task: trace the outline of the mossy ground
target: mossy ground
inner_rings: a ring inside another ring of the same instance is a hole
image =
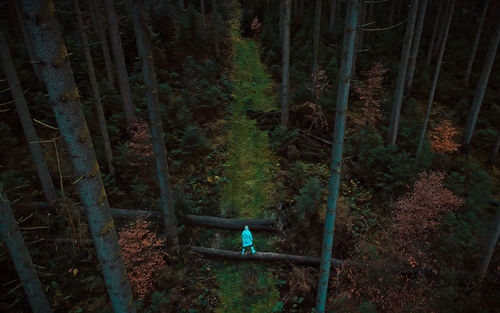
[[[253,40],[241,38],[239,34],[239,19],[235,17],[232,30],[233,54],[233,70],[231,78],[234,85],[233,100],[228,109],[226,129],[226,160],[224,164],[224,176],[227,182],[221,191],[221,201],[222,215],[230,215],[243,218],[261,218],[266,216],[266,209],[274,206],[276,197],[276,187],[273,180],[278,167],[277,158],[270,150],[267,131],[258,130],[255,120],[249,119],[246,114],[246,110],[261,111],[268,111],[275,108],[276,102],[271,92],[271,80],[260,60],[258,50]],[[219,305],[214,312],[272,312],[279,299],[279,293],[275,286],[275,278],[270,268],[263,264],[226,262],[218,264],[216,272],[217,276]],[[260,233],[254,233],[254,243],[257,250],[272,247],[271,238]],[[240,241],[238,232],[233,238],[225,238],[231,242]]]

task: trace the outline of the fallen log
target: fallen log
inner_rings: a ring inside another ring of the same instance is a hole
[[[255,260],[259,261],[278,262],[293,263],[298,265],[311,266],[320,266],[320,257],[304,256],[266,252],[257,252],[253,254],[248,253],[243,255],[238,251],[224,250],[190,246],[191,251],[203,254],[204,255],[212,257],[217,257],[241,261]],[[331,259],[331,266],[338,266],[348,262],[335,259]]]
[[[250,220],[242,219],[231,219],[208,216],[190,215],[185,215],[185,219],[188,224],[217,228],[233,230],[243,230],[246,225],[253,231],[263,231],[274,232],[278,229],[275,228],[275,221],[272,219],[254,219]],[[139,219],[161,221],[164,214],[156,211],[136,210],[131,210],[114,208],[110,208],[112,216],[115,218],[132,219]],[[43,202],[35,202],[31,204],[41,207],[48,207],[48,204]],[[83,206],[77,206],[78,210],[83,214],[86,212]]]

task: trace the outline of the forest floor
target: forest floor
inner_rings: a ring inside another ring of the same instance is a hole
[[[241,38],[239,28],[239,19],[236,15],[232,27],[231,34],[233,46],[233,68],[231,78],[234,86],[232,103],[227,108],[225,139],[226,145],[225,161],[223,165],[223,176],[228,182],[221,190],[221,216],[230,214],[235,217],[251,219],[266,217],[266,209],[274,207],[275,203],[276,186],[274,182],[274,176],[278,169],[277,157],[271,151],[267,132],[257,129],[256,121],[247,117],[246,110],[261,111],[269,111],[275,109],[276,105],[275,97],[271,93],[271,80],[260,60],[257,46],[253,40]],[[269,266],[247,262],[242,263],[224,262],[216,266],[219,305],[214,312],[271,312],[276,306],[280,296],[276,286],[276,278]],[[254,246],[257,251],[270,250],[273,245],[271,236],[253,232]],[[239,231],[232,239],[232,246],[241,245]]]

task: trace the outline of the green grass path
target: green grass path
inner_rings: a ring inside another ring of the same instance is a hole
[[[227,181],[221,192],[221,202],[222,214],[230,214],[243,218],[263,218],[266,214],[266,209],[275,205],[276,189],[273,179],[278,168],[277,159],[270,149],[267,132],[258,130],[255,121],[246,117],[246,110],[254,110],[267,111],[275,108],[276,102],[271,92],[271,80],[260,60],[258,50],[253,40],[241,38],[239,32],[239,17],[235,16],[231,31],[233,46],[233,69],[231,78],[234,85],[233,100],[228,109],[232,112],[227,116],[226,134],[227,150],[223,174]],[[215,311],[219,313],[246,312],[273,312],[279,299],[279,293],[275,286],[275,279],[270,268],[265,265],[252,263],[240,263],[227,261],[216,268],[219,304]],[[257,251],[271,248],[271,238],[261,233],[253,233],[254,243]],[[238,232],[229,240],[240,243],[240,233]]]

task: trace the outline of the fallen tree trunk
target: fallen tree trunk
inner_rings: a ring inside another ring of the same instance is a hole
[[[267,252],[257,252],[254,254],[246,253],[248,254],[243,255],[238,251],[224,250],[200,247],[191,246],[191,251],[197,252],[207,256],[213,257],[217,257],[235,260],[239,261],[256,260],[261,261],[280,262],[293,263],[298,265],[313,266],[319,266],[320,262],[320,258],[311,256],[302,256],[286,254],[282,254]],[[345,263],[351,263],[344,261],[333,259],[331,261],[332,266],[338,266]]]
[[[238,219],[231,219],[208,216],[186,215],[185,219],[187,223],[194,225],[225,229],[234,230],[243,230],[246,225],[253,231],[267,231],[272,232],[276,231],[274,219],[254,219],[250,220]],[[155,211],[135,210],[131,210],[114,208],[110,208],[112,216],[115,218],[132,219],[156,220],[161,222],[162,218],[162,213]],[[43,202],[34,202],[31,204],[41,207],[48,207],[48,204]],[[85,213],[83,207],[77,206],[78,210],[83,213]]]

